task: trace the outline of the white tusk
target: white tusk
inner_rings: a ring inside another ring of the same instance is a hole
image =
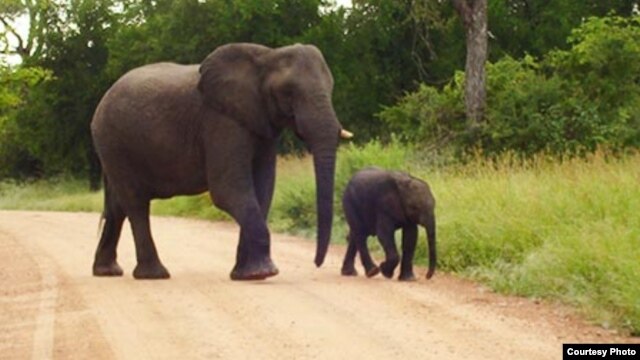
[[[354,134],[351,132],[344,129],[341,129],[340,133],[340,137],[344,139],[349,139],[353,138]]]

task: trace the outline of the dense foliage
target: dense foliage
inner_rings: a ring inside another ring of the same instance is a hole
[[[415,92],[407,94],[394,106],[385,109],[378,115],[392,130],[411,142],[420,142],[439,147],[446,143],[455,145],[456,149],[481,148],[484,153],[491,154],[513,151],[528,155],[544,151],[558,154],[591,152],[599,147],[618,149],[640,145],[640,17],[625,18],[612,16],[603,18],[589,18],[571,33],[568,50],[551,50],[540,61],[528,55],[519,60],[506,56],[488,66],[488,93],[486,119],[480,128],[469,130],[464,126],[464,108],[461,100],[463,92],[462,83],[463,73],[458,72],[452,81],[442,88],[423,85]]]
[[[636,0],[596,1],[565,0],[536,2],[517,0],[489,0],[490,57],[487,120],[480,129],[466,130],[460,90],[465,53],[464,30],[449,1],[354,0],[352,8],[337,7],[329,0],[230,1],[226,0],[6,0],[0,6],[0,46],[20,61],[20,65],[1,64],[3,92],[15,100],[0,101],[0,177],[44,177],[63,173],[90,178],[97,185],[100,173],[88,130],[93,111],[102,94],[123,73],[138,65],[158,61],[197,63],[221,43],[247,41],[279,46],[296,42],[314,43],[323,51],[335,78],[334,104],[343,124],[357,133],[357,143],[376,138],[387,140],[390,129],[401,139],[439,147],[449,143],[459,148],[482,145],[488,153],[509,149],[531,154],[542,149],[562,152],[593,148],[597,145],[638,146],[637,75],[638,20],[632,16],[638,9]],[[27,20],[28,30],[20,30],[18,24]],[[286,138],[285,151],[296,144]]]

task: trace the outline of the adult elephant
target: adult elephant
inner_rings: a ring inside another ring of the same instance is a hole
[[[270,235],[266,221],[274,189],[277,139],[284,128],[290,128],[305,142],[313,156],[317,190],[317,246],[315,264],[320,267],[326,254],[331,232],[333,192],[336,152],[340,135],[349,136],[337,119],[331,101],[333,78],[320,51],[312,45],[295,45],[274,49],[255,44],[239,43],[217,47],[200,65],[184,65],[161,63],[144,66],[128,72],[109,89],[97,107],[91,126],[94,144],[103,167],[105,186],[104,223],[93,266],[95,276],[121,276],[123,271],[117,262],[116,249],[124,219],[129,218],[135,242],[137,265],[133,272],[135,278],[159,279],[171,276],[159,259],[150,229],[149,208],[152,199],[209,192],[214,204],[232,216],[240,227],[236,263],[230,275],[233,280],[264,279],[279,273],[270,256]]]

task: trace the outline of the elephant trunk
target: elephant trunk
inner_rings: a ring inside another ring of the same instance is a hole
[[[316,266],[320,267],[324,261],[328,248],[331,236],[333,213],[333,199],[334,179],[336,156],[336,148],[313,150],[313,158],[316,181],[316,197],[317,219],[317,246],[315,260]]]
[[[334,181],[337,147],[342,128],[333,109],[329,94],[321,90],[308,94],[305,101],[297,103],[295,107],[296,129],[299,135],[307,145],[313,157],[316,185],[317,233],[317,246],[315,260],[316,266],[320,267],[324,261],[328,248],[331,236],[333,213],[333,201]]]
[[[435,272],[436,264],[436,227],[435,216],[433,212],[432,212],[427,215],[426,220],[424,225],[426,232],[428,245],[429,257],[429,262],[428,271],[426,277],[428,280],[432,277]]]

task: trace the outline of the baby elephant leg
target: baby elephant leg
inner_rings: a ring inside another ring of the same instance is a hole
[[[417,225],[408,225],[403,228],[402,237],[402,258],[401,269],[399,279],[401,281],[415,281],[415,276],[413,272],[413,266],[412,264],[416,246],[417,238]]]
[[[381,271],[384,276],[388,278],[394,277],[392,276],[399,262],[399,258],[395,242],[394,233],[395,229],[390,225],[384,225],[384,224],[378,227],[378,238],[384,250],[386,258],[384,262],[380,266]]]
[[[357,251],[356,243],[352,238],[351,231],[347,237],[348,247],[344,258],[341,273],[344,276],[356,276],[358,275],[354,265],[355,258]]]
[[[356,244],[357,250],[359,252],[361,261],[365,271],[367,277],[372,277],[378,274],[380,270],[377,265],[373,262],[368,249],[366,241],[367,241],[367,236],[358,234],[359,235],[354,235],[352,240],[354,240]]]

